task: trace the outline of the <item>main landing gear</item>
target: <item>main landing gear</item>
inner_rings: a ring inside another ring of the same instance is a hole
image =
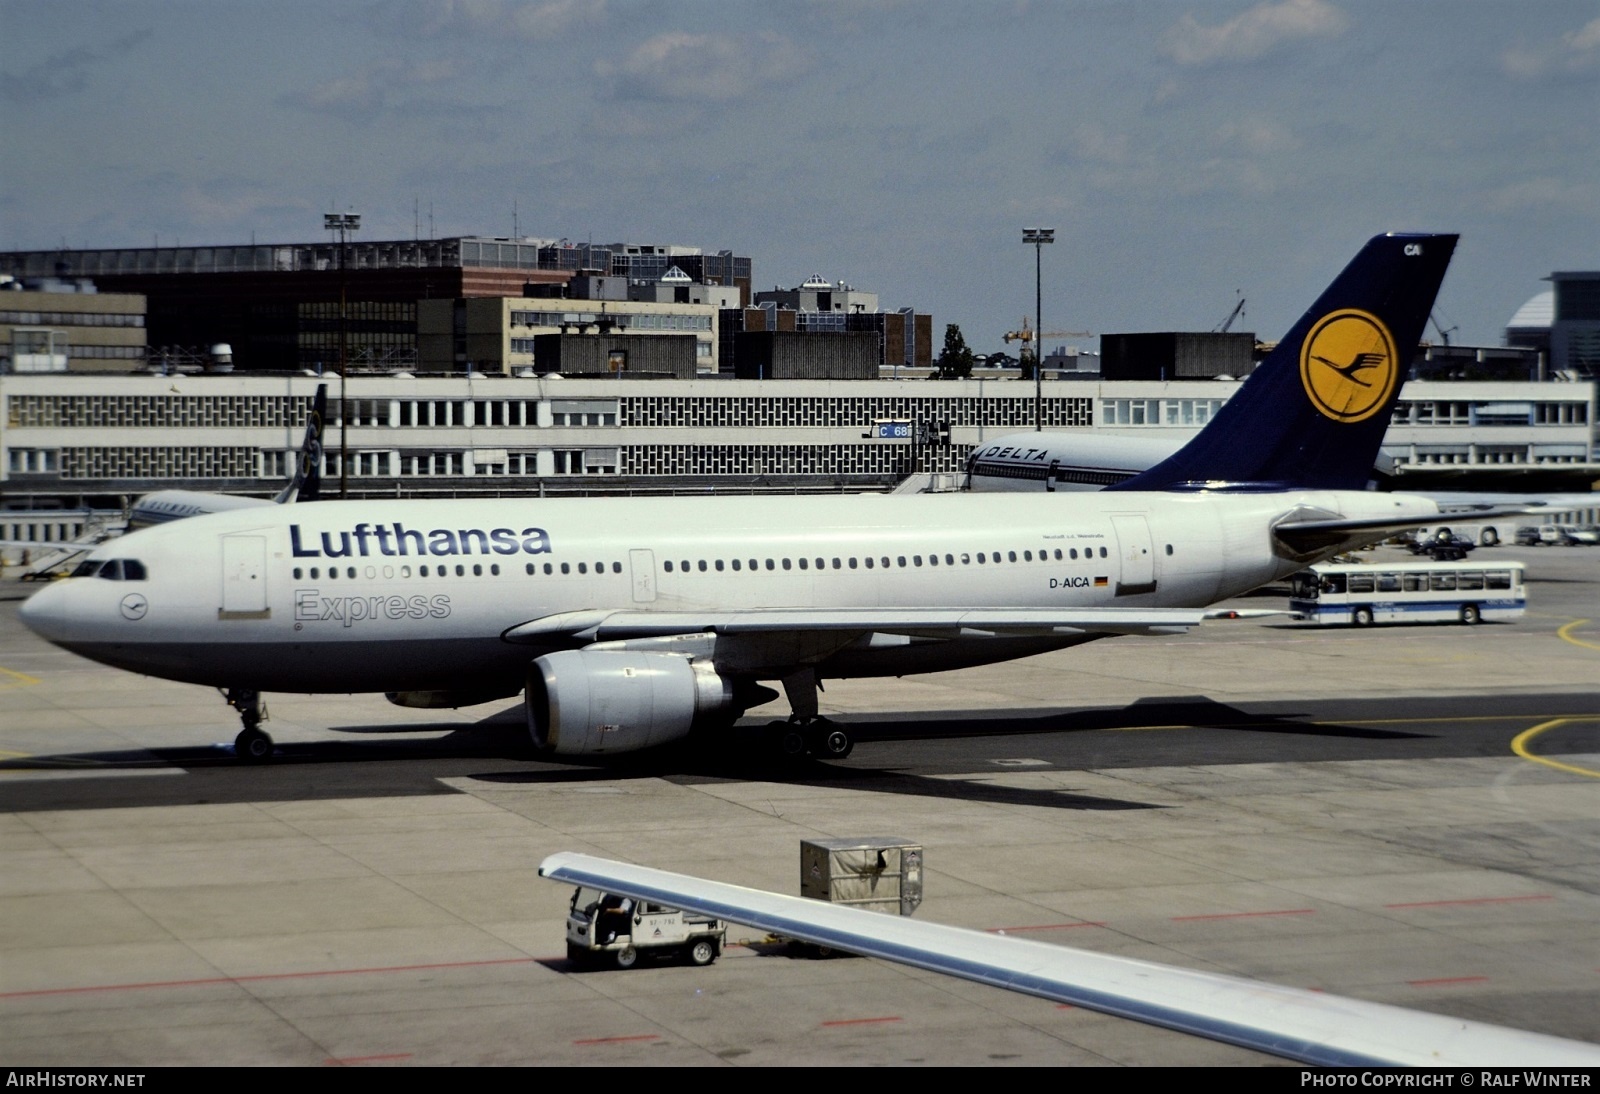
[[[258,691],[239,689],[226,689],[222,693],[228,705],[239,712],[243,727],[235,739],[234,745],[237,759],[246,763],[259,763],[270,759],[273,751],[273,742],[269,735],[258,727],[267,715]]]
[[[787,721],[770,723],[772,742],[778,755],[786,761],[797,762],[809,757],[820,759],[841,760],[849,756],[853,750],[854,743],[849,731],[818,714],[818,693],[821,687],[813,669],[808,668],[782,679],[784,690],[794,712]]]

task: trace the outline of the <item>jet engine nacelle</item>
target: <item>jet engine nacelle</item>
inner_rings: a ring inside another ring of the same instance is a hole
[[[579,755],[629,752],[678,740],[687,735],[697,719],[735,710],[734,684],[706,662],[694,662],[680,655],[654,652],[574,650],[549,653],[530,662],[525,699],[529,726],[534,743],[542,750],[562,755]]]

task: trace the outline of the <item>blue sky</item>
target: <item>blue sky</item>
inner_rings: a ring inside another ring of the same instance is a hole
[[[1390,229],[1455,230],[1464,235],[1437,311],[1457,343],[1497,344],[1504,323],[1552,270],[1600,268],[1600,10],[1595,0],[1270,0],[1266,2],[918,2],[842,0],[785,3],[450,0],[308,3],[292,0],[0,0],[0,249],[319,239],[323,211],[359,211],[368,238],[513,233],[540,237],[687,244],[751,255],[757,289],[795,285],[813,272],[878,293],[885,308],[911,306],[962,326],[975,350],[989,351],[1034,308],[1034,253],[1020,242],[1023,227],[1055,227],[1058,241],[1044,252],[1045,329],[1211,329],[1245,296],[1243,328],[1276,339],[1369,235]]]

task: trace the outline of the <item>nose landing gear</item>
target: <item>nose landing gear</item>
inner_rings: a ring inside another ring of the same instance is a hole
[[[258,691],[239,689],[226,689],[222,694],[228,705],[239,712],[243,727],[235,739],[234,746],[237,760],[246,763],[261,763],[271,758],[273,751],[273,742],[269,735],[258,727],[267,715]]]

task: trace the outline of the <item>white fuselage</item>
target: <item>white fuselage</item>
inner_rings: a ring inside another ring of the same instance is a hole
[[[99,548],[91,557],[142,562],[144,580],[71,579],[42,590],[22,608],[27,625],[51,641],[97,660],[147,674],[215,686],[308,692],[486,688],[519,679],[536,650],[501,639],[509,628],[561,613],[602,610],[699,614],[750,608],[1013,607],[1200,607],[1258,586],[1306,565],[1275,550],[1270,527],[1289,512],[1315,510],[1354,518],[1436,513],[1431,503],[1398,495],[1309,491],[1247,494],[1091,493],[1064,500],[971,495],[323,502],[222,512],[134,533]],[[914,637],[866,634],[817,665],[823,676],[899,674],[995,661],[1072,644],[1072,639],[975,638],[921,643]]]

